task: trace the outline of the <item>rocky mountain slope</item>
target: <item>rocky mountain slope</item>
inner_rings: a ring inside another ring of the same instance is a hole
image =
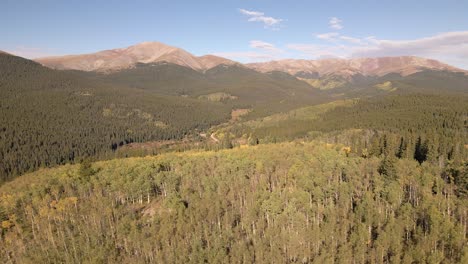
[[[48,68],[64,70],[69,69],[74,70],[104,72],[112,72],[134,68],[138,64],[151,64],[162,62],[174,64],[202,72],[206,71],[220,65],[234,65],[241,66],[242,64],[228,59],[212,55],[207,55],[198,57],[182,49],[157,42],[144,42],[125,48],[111,49],[90,54],[74,55],[40,58],[35,60]],[[263,73],[275,71],[285,72],[300,78],[311,79],[321,78],[325,76],[336,76],[349,80],[354,76],[369,76],[380,77],[389,74],[397,74],[405,76],[428,70],[434,71],[467,72],[467,71],[445,64],[436,60],[411,56],[401,56],[397,57],[360,58],[344,59],[330,59],[314,60],[292,59],[245,64],[245,66]]]
[[[395,73],[406,76],[426,70],[462,72],[467,72],[435,60],[411,56],[402,56],[398,57],[363,58],[345,59],[302,60],[289,59],[259,63],[252,63],[245,65],[260,72],[281,71],[286,72],[293,75],[311,78],[317,78],[329,75],[336,75],[347,78],[355,75],[372,76],[383,76],[391,73]]]
[[[230,60],[212,55],[197,57],[182,49],[174,47],[158,42],[144,42],[126,48],[112,49],[89,54],[49,57],[36,59],[36,61],[47,67],[55,69],[69,69],[85,71],[95,71],[104,72],[132,68],[138,63],[144,63],[167,62],[190,68],[198,71],[202,71],[210,69],[220,64],[224,64],[231,65],[236,63]]]

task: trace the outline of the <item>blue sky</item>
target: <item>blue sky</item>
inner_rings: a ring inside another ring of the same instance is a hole
[[[297,58],[314,59],[330,57],[363,57],[413,55],[438,59],[468,70],[468,1],[372,1],[368,0],[352,1],[251,0],[247,1],[224,0],[209,1],[179,0],[165,1],[129,0],[115,1],[5,0],[0,0],[2,12],[0,19],[0,50],[31,58],[53,55],[88,53],[101,50],[128,46],[145,41],[158,41],[185,49],[197,55],[216,54],[243,62],[261,61],[286,58]]]

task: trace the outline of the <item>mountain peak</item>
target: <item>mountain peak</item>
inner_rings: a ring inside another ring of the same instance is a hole
[[[134,67],[138,63],[151,63],[164,61],[201,71],[214,67],[222,63],[231,64],[235,62],[223,58],[210,55],[208,56],[197,57],[182,49],[164,44],[160,42],[143,42],[128,47],[101,51],[91,54],[73,55],[54,57],[48,57],[35,60],[45,66],[56,69],[70,69],[86,71],[96,71],[103,72],[120,70]]]
[[[87,54],[40,58],[35,61],[54,69],[69,69],[87,71],[108,72],[131,68],[140,63],[168,62],[202,72],[222,64],[229,65],[241,65],[241,64],[228,59],[212,55],[196,56],[183,49],[159,42],[153,41],[140,43],[127,47],[100,51],[95,53]],[[353,58],[349,59],[331,58],[315,60],[295,59],[288,59],[266,62],[245,64],[245,66],[260,72],[282,71],[294,75],[304,75],[315,76],[336,75],[348,78],[355,75],[374,76],[381,76],[391,73],[395,73],[405,76],[425,70],[432,70],[462,72],[468,72],[435,60],[412,56],[399,56],[397,57]]]

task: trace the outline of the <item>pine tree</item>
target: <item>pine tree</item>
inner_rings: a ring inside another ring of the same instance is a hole
[[[390,156],[385,156],[381,163],[379,168],[378,171],[381,175],[385,176],[386,179],[392,180],[396,180],[397,179],[396,162],[396,158],[392,155],[388,155]]]
[[[461,197],[468,198],[468,162],[456,169],[452,169],[450,170],[453,177],[456,185],[457,187],[457,193],[459,197]]]
[[[427,145],[427,141],[423,142],[421,137],[418,137],[417,141],[416,142],[414,155],[414,159],[418,161],[420,164],[427,160],[427,156],[428,149]]]
[[[93,175],[97,172],[92,168],[92,164],[90,160],[90,159],[86,158],[88,159],[84,159],[80,165],[79,171],[79,175],[83,177],[88,177]]]
[[[402,158],[406,158],[406,154],[407,144],[404,138],[402,137],[401,136],[400,142],[397,153],[397,157],[401,159]]]

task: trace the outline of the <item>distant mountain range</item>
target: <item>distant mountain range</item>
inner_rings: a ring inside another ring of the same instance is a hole
[[[464,72],[464,70],[445,64],[435,60],[411,56],[401,56],[399,57],[360,58],[346,59],[333,59],[311,60],[298,60],[290,59],[275,61],[260,63],[255,63],[247,64],[246,66],[261,72],[280,71],[286,72],[293,75],[309,75],[313,77],[321,77],[332,74],[344,77],[350,77],[355,75],[372,76],[383,76],[388,74],[395,73],[406,76],[426,70],[441,71]]]
[[[213,68],[219,65],[243,65],[228,59],[212,55],[207,55],[198,57],[182,49],[157,42],[144,42],[130,47],[101,51],[90,54],[59,56],[36,59],[41,64],[50,68],[63,70],[68,69],[85,71],[110,72],[133,68],[138,64],[144,64],[160,62],[165,62],[178,65],[202,72]],[[242,64],[245,66],[260,72],[267,72],[278,71],[285,72],[298,77],[309,79],[333,75],[348,79],[355,75],[370,76],[382,76],[394,73],[404,76],[427,70],[436,71],[462,72],[467,73],[467,71],[451,66],[435,60],[411,56],[402,56],[398,57],[363,58],[343,59],[328,59],[316,60],[288,59],[276,61]]]
[[[198,71],[202,71],[210,69],[220,64],[224,64],[229,65],[236,64],[236,62],[223,58],[212,55],[197,57],[182,49],[170,46],[157,42],[144,42],[139,44],[124,48],[101,51],[91,54],[75,55],[41,58],[36,61],[50,68],[63,70],[68,69],[86,71],[95,71],[102,72],[113,71],[132,68],[138,63],[144,63],[167,62],[190,68]]]
[[[418,94],[467,96],[468,88],[468,76],[465,71],[433,60],[411,57],[401,57],[345,60],[335,59],[313,61],[299,60],[288,60],[250,64],[243,64],[212,55],[197,57],[181,49],[154,42],[148,42],[126,48],[103,51],[91,54],[44,58],[33,61],[1,52],[0,58],[0,139],[0,175],[0,181],[39,167],[72,162],[88,156],[104,157],[121,146],[134,142],[145,142],[154,140],[177,139],[206,130],[214,125],[228,122],[239,113],[245,113],[244,119],[254,119],[313,105],[344,99],[379,97]]]

